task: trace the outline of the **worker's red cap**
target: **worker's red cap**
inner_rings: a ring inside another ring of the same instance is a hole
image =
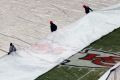
[[[50,21],[50,23],[53,23],[53,21]]]
[[[83,5],[83,7],[86,7],[86,5]]]

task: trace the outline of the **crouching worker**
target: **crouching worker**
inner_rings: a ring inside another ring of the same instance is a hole
[[[8,55],[11,54],[11,53],[16,51],[16,50],[15,46],[11,43],[10,44]]]

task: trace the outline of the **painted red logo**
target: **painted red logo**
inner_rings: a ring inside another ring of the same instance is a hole
[[[97,65],[106,66],[110,66],[110,67],[114,65],[116,62],[120,61],[120,57],[116,56],[107,56],[103,57],[98,54],[88,54],[84,57],[82,58],[78,58],[84,60],[88,60]]]

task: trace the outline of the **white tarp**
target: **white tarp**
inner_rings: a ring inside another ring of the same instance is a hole
[[[119,77],[120,71],[120,62],[118,63],[107,71],[99,80],[120,80],[120,75]]]
[[[65,59],[71,56],[79,51],[90,44],[91,43],[112,31],[117,28],[120,27],[120,10],[119,8],[114,10],[114,9],[103,11],[98,11],[92,12],[81,19],[70,25],[49,35],[49,36],[44,39],[39,41],[38,43],[34,44],[30,47],[25,49],[19,50],[11,55],[2,57],[0,60],[0,79],[3,80],[32,80],[48,71],[57,65]]]

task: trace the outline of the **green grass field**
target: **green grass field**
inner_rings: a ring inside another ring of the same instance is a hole
[[[77,68],[73,67],[71,68],[64,66],[60,67],[57,67],[47,73],[36,79],[37,80],[97,80],[98,78],[99,77],[107,70],[103,68],[93,69],[95,68]],[[88,75],[84,77],[84,74],[85,76],[87,72],[88,74]],[[82,77],[84,78],[81,78]]]
[[[105,50],[110,50],[111,49],[115,52],[119,52],[120,50],[120,28],[117,29],[105,36],[98,40],[94,42],[89,46],[91,46],[95,48],[103,48]]]
[[[89,68],[73,67],[66,66],[62,66],[60,67],[56,67],[47,73],[37,78],[36,80],[98,80],[98,78],[108,69],[106,68],[95,68],[97,69],[93,68]],[[112,48],[112,51],[117,52],[119,52],[120,50],[120,28],[115,30],[114,31],[98,40],[94,42],[89,46],[87,47],[92,47],[96,49],[102,48],[104,50],[111,50]]]

